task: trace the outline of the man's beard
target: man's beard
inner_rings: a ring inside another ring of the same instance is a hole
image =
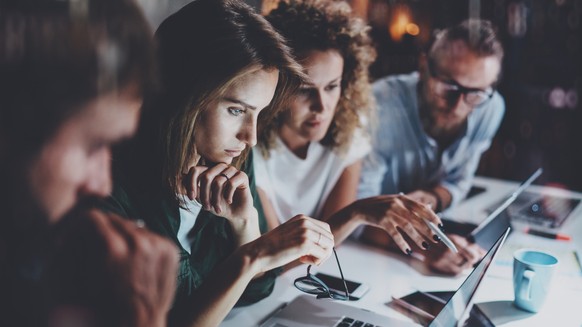
[[[0,218],[0,237],[8,248],[11,256],[20,256],[25,257],[29,256],[40,257],[44,257],[48,252],[55,233],[58,227],[64,220],[71,219],[71,217],[88,208],[94,206],[96,200],[88,197],[82,199],[62,217],[55,223],[51,223],[47,211],[36,198],[33,194],[32,190],[19,178],[14,176],[8,178],[9,181],[7,185],[12,185],[12,187],[3,187],[0,196],[0,204],[6,209]]]
[[[433,138],[438,140],[441,139],[449,139],[455,137],[466,123],[466,119],[444,124],[439,124],[436,117],[438,110],[432,107],[428,100],[429,96],[428,92],[424,88],[424,83],[419,80],[417,92],[418,96],[419,115],[424,131]]]
[[[2,194],[0,194],[0,202],[5,209],[2,225],[2,235],[16,241],[21,237],[25,236],[24,240],[33,241],[42,235],[45,235],[50,228],[49,220],[47,214],[40,204],[35,198],[32,191],[28,186],[25,178],[19,178],[17,173],[13,172],[12,176],[7,177],[6,182],[6,187],[2,187]]]

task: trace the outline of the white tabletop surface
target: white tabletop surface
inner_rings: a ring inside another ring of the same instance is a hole
[[[476,302],[497,326],[539,326],[582,327],[582,272],[573,258],[574,249],[582,255],[582,205],[579,206],[564,223],[562,230],[573,238],[570,242],[557,241],[524,234],[518,231],[510,235],[501,253],[477,291]],[[346,279],[367,283],[370,289],[362,299],[348,304],[404,320],[408,319],[387,305],[393,297],[400,297],[417,290],[428,291],[454,290],[459,287],[470,271],[455,277],[441,276],[426,270],[421,262],[415,259],[348,240],[337,249],[338,254]],[[544,306],[539,313],[533,314],[522,311],[513,306],[513,295],[511,259],[511,251],[523,247],[541,248],[557,255],[562,261],[562,270],[557,271],[552,282],[552,287]],[[299,266],[278,277],[273,293],[265,299],[248,307],[236,308],[231,311],[221,326],[256,326],[284,303],[291,300],[301,293],[293,286],[294,279],[305,275],[307,266]],[[454,217],[461,220],[465,217],[477,215],[484,218],[487,214],[484,209],[503,199],[517,187],[518,183],[480,177],[476,177],[474,184],[487,188],[485,192],[466,201],[453,210],[446,212],[447,217]],[[527,190],[576,197],[582,199],[582,194],[548,187],[533,186]],[[335,260],[331,258],[315,270],[339,276]]]

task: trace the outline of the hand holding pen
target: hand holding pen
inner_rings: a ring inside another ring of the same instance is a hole
[[[479,245],[470,242],[464,237],[450,233],[449,238],[458,248],[458,253],[451,251],[448,247],[442,246],[433,248],[430,252],[425,254],[425,265],[431,270],[441,273],[456,275],[472,267],[484,256],[485,252]]]
[[[439,238],[434,240],[439,240],[443,242],[449,249],[455,253],[458,253],[458,250],[454,243],[450,240],[442,230],[438,228],[437,227],[434,223],[425,217],[423,217],[424,222],[425,222],[430,229],[430,230]],[[427,208],[432,211],[432,205],[430,204],[426,204]],[[399,194],[400,196],[404,196],[404,195],[401,191]],[[439,225],[442,226],[442,224]]]
[[[441,239],[429,226],[425,221],[429,221],[436,226],[442,224],[441,220],[431,209],[403,194],[396,195],[383,195],[359,200],[350,205],[350,209],[363,219],[365,224],[371,225],[382,229],[389,235],[397,246],[405,253],[409,255],[412,253],[412,248],[403,235],[405,234],[421,249],[428,249],[430,246],[429,242],[434,244],[439,242]]]
[[[478,245],[470,242],[464,237],[452,234],[448,236],[441,230],[428,221],[426,221],[427,225],[439,236],[446,247],[437,248],[425,257],[425,262],[428,268],[437,272],[455,275],[471,267],[479,261],[486,252]]]
[[[424,219],[425,222],[429,227],[440,239],[449,249],[455,253],[459,252],[457,248],[453,242],[449,239],[445,233],[438,228],[430,221],[426,219]]]

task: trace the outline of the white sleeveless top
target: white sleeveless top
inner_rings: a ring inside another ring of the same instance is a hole
[[[329,195],[346,167],[363,158],[372,149],[369,140],[363,137],[361,133],[355,133],[350,149],[343,155],[339,155],[330,149],[317,142],[310,142],[305,160],[298,157],[278,138],[276,147],[270,150],[270,156],[267,161],[260,153],[260,149],[254,149],[254,166],[257,186],[267,195],[277,215],[280,222],[284,222],[298,214],[304,214],[318,219]]]

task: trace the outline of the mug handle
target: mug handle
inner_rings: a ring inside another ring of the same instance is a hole
[[[527,269],[523,272],[523,277],[520,284],[520,298],[530,301],[531,299],[531,289],[532,281],[535,275],[535,272],[531,270]]]

